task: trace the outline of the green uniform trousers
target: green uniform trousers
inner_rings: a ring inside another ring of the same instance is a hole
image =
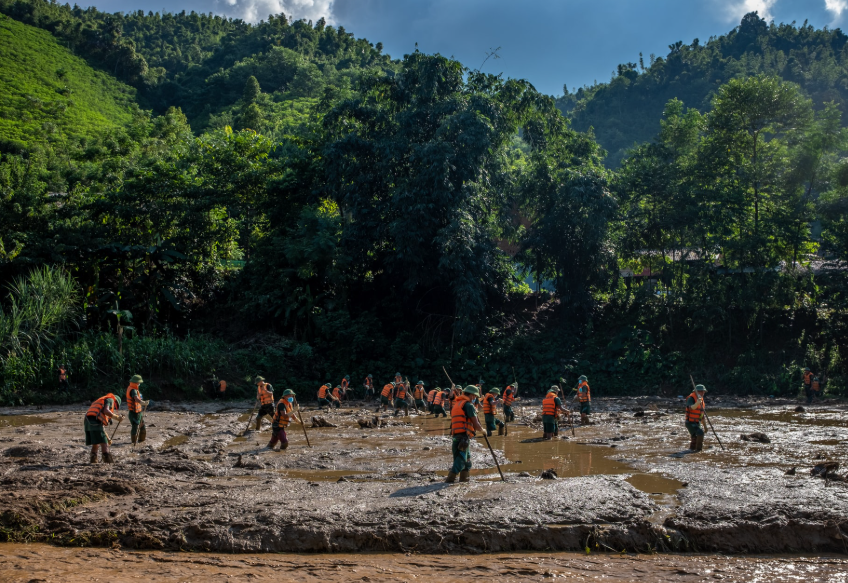
[[[470,443],[465,451],[460,451],[459,448],[460,437],[454,436],[452,440],[453,465],[451,471],[457,475],[463,471],[470,470],[472,466],[472,463],[470,453]]]
[[[543,431],[546,433],[556,433],[558,428],[557,420],[557,416],[547,415],[543,415]]]

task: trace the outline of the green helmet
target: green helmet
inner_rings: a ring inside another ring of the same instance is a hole
[[[425,384],[424,381],[420,380],[416,383],[419,385],[423,385]]]
[[[143,383],[143,378],[139,375],[133,375],[130,380],[130,383],[134,383],[139,384]]]
[[[114,396],[115,401],[118,406],[121,404],[121,399],[119,396],[115,395]]]
[[[434,391],[440,392],[443,390],[439,387],[435,387]]]
[[[585,375],[581,375],[578,380],[581,381],[586,381],[588,380],[586,376]]]
[[[372,374],[368,374],[367,377],[368,378],[373,378],[373,375]]]
[[[402,376],[400,372],[396,372],[395,376]]]
[[[803,370],[803,371],[808,372],[810,372],[811,369],[807,367],[806,366]]]
[[[707,390],[704,385],[700,384],[699,384],[695,386],[695,391],[698,392],[707,392]]]
[[[550,393],[558,393],[559,391],[559,389],[556,385],[552,385],[548,390],[547,392]]]
[[[257,384],[265,381],[265,378],[261,376],[256,376],[254,380],[254,383]]]
[[[499,388],[491,388],[493,389],[489,389],[489,393],[499,395],[501,391],[500,390]]]
[[[347,375],[343,378],[346,380],[350,380],[350,376],[348,375]]]
[[[480,395],[478,387],[477,387],[473,385],[467,385],[463,391],[463,393],[470,394],[472,394],[479,397]]]
[[[290,389],[286,389],[282,394],[282,396],[293,396],[296,394]]]

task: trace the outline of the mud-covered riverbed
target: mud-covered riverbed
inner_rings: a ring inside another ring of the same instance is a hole
[[[675,400],[613,399],[596,402],[595,426],[561,429],[559,440],[537,443],[536,404],[525,404],[507,436],[489,438],[508,481],[502,483],[484,441],[473,443],[473,483],[448,485],[441,482],[451,462],[447,420],[423,416],[383,417],[388,426],[362,430],[356,420],[375,414],[359,405],[322,415],[337,428],[308,429],[312,448],[307,447],[300,425],[289,427],[290,448],[283,453],[264,450],[269,437],[267,420],[262,431],[243,434],[251,403],[159,404],[148,413],[148,442],[131,452],[127,427],[120,427],[113,450],[117,464],[89,465],[82,432],[83,407],[39,410],[1,410],[0,423],[0,535],[7,540],[138,549],[211,551],[231,553],[282,552],[327,552],[496,553],[566,551],[621,552],[689,551],[733,553],[848,553],[848,483],[812,477],[809,470],[824,461],[844,459],[848,443],[845,407],[832,403],[819,404],[802,413],[794,412],[796,402],[756,401],[713,402],[712,418],[726,449],[721,451],[711,436],[701,454],[685,454],[689,439],[682,425],[682,405]],[[771,443],[741,441],[740,434],[767,433]],[[539,474],[552,468],[561,479],[544,481]]]
[[[6,544],[0,548],[0,583],[62,582],[67,583],[102,581],[117,583],[143,580],[154,582],[208,583],[212,581],[287,581],[333,583],[356,581],[370,582],[437,581],[443,583],[477,581],[555,580],[573,583],[593,581],[664,583],[695,583],[707,580],[731,583],[792,583],[802,580],[806,583],[845,583],[848,579],[848,560],[843,557],[777,556],[732,557],[717,555],[624,555],[620,554],[590,555],[571,553],[526,553],[473,555],[361,554],[306,555],[288,554],[225,554],[59,548],[42,544]]]

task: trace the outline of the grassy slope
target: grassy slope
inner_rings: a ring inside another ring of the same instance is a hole
[[[131,118],[130,107],[135,99],[135,90],[104,73],[94,70],[82,59],[74,55],[57,41],[49,32],[35,28],[0,15],[0,144],[21,148],[50,139],[89,136],[99,131],[127,123]]]

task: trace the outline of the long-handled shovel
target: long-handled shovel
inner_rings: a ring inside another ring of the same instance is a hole
[[[492,447],[484,430],[482,434],[486,442],[495,463],[501,478],[505,483],[505,479]]]
[[[242,436],[246,435],[249,429],[250,425],[250,423],[255,412],[258,404],[258,402],[256,402],[253,409],[252,410],[248,420],[247,423],[245,430],[243,431]]]
[[[724,452],[725,449],[712,424],[704,409],[702,412],[709,425],[721,448]],[[693,388],[695,388],[695,384],[691,374],[690,375],[690,381],[692,382]]]
[[[109,439],[110,446],[116,433],[120,425],[124,418],[120,418],[112,434],[108,439]]]
[[[420,415],[420,410],[418,409],[416,400],[414,394],[411,395],[411,398],[412,402],[417,414]],[[405,380],[407,388],[407,394],[411,393],[410,392],[410,388],[409,390],[410,384],[408,378],[405,379]]]
[[[146,412],[148,404],[145,404],[143,408],[142,415],[142,421],[145,425],[146,424],[146,420],[144,416]],[[133,441],[131,451],[134,451],[135,445],[137,444],[138,438],[138,432],[136,435],[136,439]],[[141,428],[142,427],[139,427],[139,433]]]
[[[298,403],[298,408],[297,412],[306,440],[307,444],[311,449],[311,445],[308,439],[308,435],[306,429],[306,427],[302,419],[302,416],[300,412],[300,407]]]

